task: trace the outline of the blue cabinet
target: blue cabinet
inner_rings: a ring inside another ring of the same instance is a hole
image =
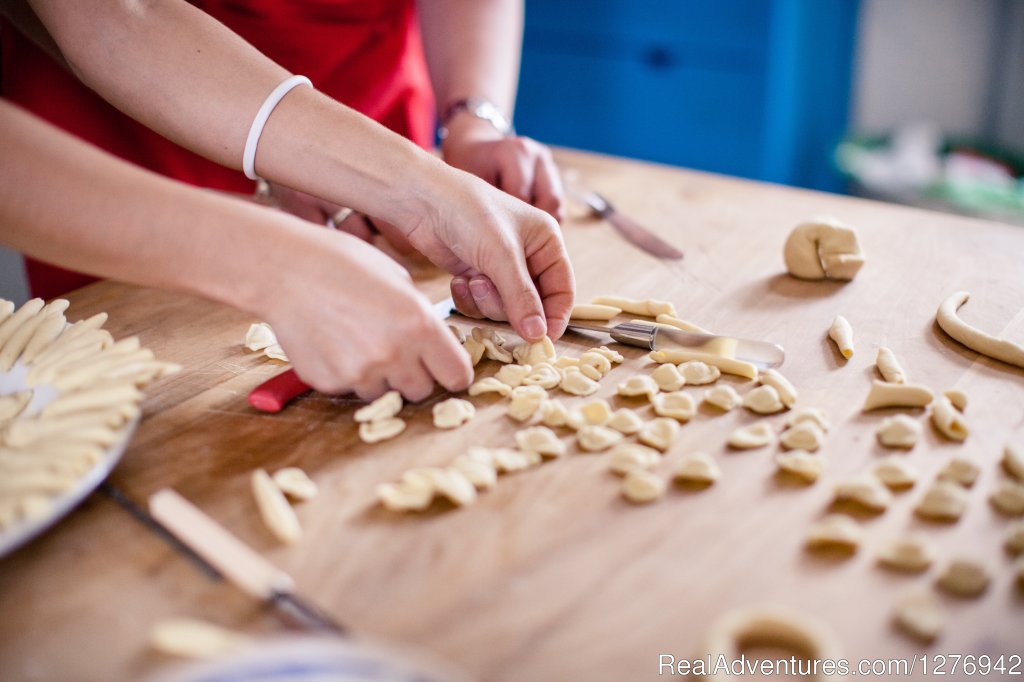
[[[842,181],[832,168],[831,151],[846,130],[857,0],[527,0],[522,69],[516,115],[518,131],[549,143],[759,179],[835,191],[842,189]]]

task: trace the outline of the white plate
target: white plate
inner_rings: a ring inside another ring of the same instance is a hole
[[[0,531],[0,557],[9,554],[53,525],[78,505],[104,481],[122,456],[139,422],[137,417],[123,426],[121,439],[109,447],[102,458],[68,490],[51,498],[50,506],[46,513],[32,519],[16,522],[13,526]],[[48,385],[29,387],[26,381],[28,369],[18,361],[10,371],[0,373],[0,395],[7,395],[34,388],[33,398],[21,415],[35,415],[58,396],[58,390]]]

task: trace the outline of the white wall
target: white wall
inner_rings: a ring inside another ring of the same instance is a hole
[[[883,132],[910,121],[927,120],[938,124],[944,132],[985,137],[1024,151],[1024,2],[1017,0],[863,0],[856,60],[852,120],[853,129],[859,132]]]

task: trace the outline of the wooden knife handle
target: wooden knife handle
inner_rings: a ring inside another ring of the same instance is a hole
[[[275,413],[279,412],[293,399],[311,390],[311,387],[300,379],[293,369],[289,369],[257,386],[248,396],[248,403],[254,408],[262,412]]]

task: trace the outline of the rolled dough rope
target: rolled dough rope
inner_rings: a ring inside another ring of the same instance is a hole
[[[934,397],[932,391],[923,385],[909,384],[895,384],[877,380],[873,380],[871,389],[862,408],[864,412],[887,407],[915,407],[922,408],[931,403]]]
[[[236,651],[250,644],[250,639],[245,635],[228,630],[204,621],[187,618],[168,618],[158,622],[149,630],[149,644],[156,650],[162,653],[186,658],[203,659],[212,658]]]
[[[63,395],[58,398],[44,408],[41,414],[45,417],[58,417],[79,412],[84,412],[108,408],[118,407],[124,404],[136,404],[142,400],[143,394],[131,383],[121,383],[117,384],[101,385],[97,387]]]
[[[958,315],[958,309],[969,299],[969,292],[961,291],[949,296],[941,303],[936,314],[936,321],[940,328],[956,341],[981,354],[1024,369],[1024,347],[1005,339],[992,336],[962,321]]]
[[[27,381],[31,384],[42,383],[51,381],[55,375],[65,367],[85,358],[99,353],[113,345],[113,337],[104,330],[93,330],[87,334],[83,334],[69,342],[62,344],[63,336],[53,345],[48,348],[35,359],[27,376]],[[60,352],[56,353],[51,352],[59,343],[61,347]]]
[[[674,305],[670,302],[651,299],[640,300],[623,297],[606,295],[593,298],[591,303],[616,307],[627,313],[649,317],[655,317],[660,314],[665,314],[673,316],[677,315]]]
[[[64,326],[65,322],[63,312],[66,307],[67,301],[59,299],[44,307],[39,313],[25,321],[10,337],[0,351],[0,371],[8,371],[19,358],[35,334],[43,324],[56,318],[58,322],[58,330]],[[58,303],[64,303],[62,308]]]
[[[722,660],[731,661],[739,660],[744,648],[754,645],[770,645],[786,648],[796,653],[798,660],[840,660],[842,655],[835,638],[825,625],[797,612],[779,607],[769,606],[736,610],[728,613],[716,620],[706,637],[703,649],[706,656],[712,661]],[[704,676],[708,682],[726,682],[734,679],[728,670]],[[834,679],[818,674],[813,679]]]
[[[31,399],[32,395],[32,391],[23,391],[15,394],[0,396],[0,425],[7,421],[14,419],[27,406]]]
[[[855,229],[829,216],[816,216],[796,226],[790,233],[784,245],[784,260],[788,272],[797,278],[814,280],[823,279],[852,280],[864,263],[864,258]]]
[[[302,530],[295,512],[280,489],[265,470],[258,469],[252,473],[251,481],[253,493],[262,519],[265,525],[277,539],[286,544],[292,544],[301,538]]]
[[[884,381],[892,383],[903,384],[907,381],[906,373],[902,368],[892,351],[885,347],[879,347],[876,356],[876,366]]]
[[[15,447],[25,446],[58,435],[76,436],[79,431],[85,432],[92,428],[104,428],[112,433],[126,421],[124,411],[119,407],[78,413],[73,415],[51,418],[22,419],[11,424],[3,436],[5,444]],[[136,416],[139,410],[135,406]]]
[[[105,450],[100,446],[89,444],[70,442],[47,443],[34,443],[24,448],[0,448],[0,456],[8,461],[25,460],[56,464],[68,463],[83,464],[91,466],[101,460],[106,454]]]
[[[711,334],[712,332],[690,322],[668,314],[658,314],[655,319],[658,323],[674,327],[685,331],[697,333]]]
[[[120,375],[119,370],[127,368],[133,370],[138,363],[153,361],[154,357],[152,351],[148,349],[140,349],[127,354],[109,355],[101,358],[97,357],[88,362],[67,370],[53,379],[53,385],[62,392],[69,392],[92,384],[102,378],[112,378]]]
[[[578,305],[574,305],[571,312],[570,319],[579,320],[593,320],[606,321],[611,319],[622,313],[622,309],[614,306],[597,304],[582,304]]]
[[[15,312],[6,318],[0,326],[0,352],[4,348],[20,327],[39,313],[45,305],[42,299],[36,298],[30,300],[24,304]]]
[[[36,471],[12,477],[0,477],[0,498],[17,497],[35,493],[54,494],[66,491],[77,481],[77,477],[42,471]]]
[[[718,368],[721,372],[735,375],[750,379],[756,379],[758,371],[753,364],[730,358],[707,353],[687,351],[680,349],[665,349],[653,351],[649,354],[650,359],[657,363],[668,363],[679,364],[689,361],[700,361]]]
[[[66,327],[66,319],[63,313],[57,313],[46,317],[26,344],[21,354],[20,359],[23,364],[28,365],[32,363],[37,356],[54,342]]]
[[[852,327],[848,321],[841,315],[837,315],[834,320],[829,330],[828,335],[835,343],[838,349],[845,359],[850,359],[854,353],[853,334]]]

